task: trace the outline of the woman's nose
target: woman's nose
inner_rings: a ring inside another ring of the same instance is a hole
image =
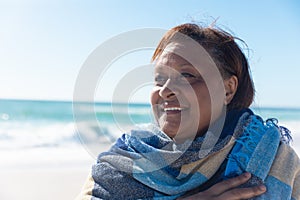
[[[166,100],[170,100],[177,97],[175,96],[178,95],[179,92],[177,86],[176,88],[176,83],[175,85],[174,80],[171,80],[170,77],[160,89],[159,94],[162,98]]]

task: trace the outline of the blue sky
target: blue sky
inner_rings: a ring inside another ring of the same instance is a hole
[[[0,98],[63,100],[72,100],[73,91],[76,78],[82,65],[92,51],[99,45],[108,39],[121,33],[135,29],[150,27],[168,29],[181,23],[195,21],[210,24],[214,18],[218,18],[217,25],[228,29],[247,43],[249,48],[249,60],[257,92],[254,105],[263,106],[300,107],[300,61],[299,57],[300,31],[300,4],[298,0],[276,1],[261,1],[257,0],[251,1],[215,1],[188,0],[184,1],[159,1],[119,0],[96,1],[46,0],[42,1],[34,0],[0,0]],[[132,65],[145,64],[150,60],[151,51],[144,51],[139,56],[139,52],[120,59],[111,72],[107,73],[107,81],[102,88],[103,92],[97,92],[96,101],[109,101],[109,91],[113,91],[113,85],[108,81],[117,80],[118,66],[123,66],[124,74]],[[147,93],[150,88],[146,88],[135,95],[136,101],[148,101]]]

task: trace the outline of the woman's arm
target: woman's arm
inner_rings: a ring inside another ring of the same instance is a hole
[[[263,185],[254,187],[246,188],[236,188],[246,182],[251,178],[251,174],[249,173],[245,173],[237,177],[223,181],[213,186],[205,191],[199,193],[183,198],[178,198],[181,200],[236,200],[247,199],[258,196],[266,192],[266,187]]]

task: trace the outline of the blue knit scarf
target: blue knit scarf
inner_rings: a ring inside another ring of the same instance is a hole
[[[288,199],[300,199],[299,187],[300,183],[300,163],[298,157],[290,147],[281,141],[289,139],[287,132],[271,121],[265,122],[258,116],[254,115],[251,110],[233,111],[227,114],[225,124],[219,140],[207,154],[201,154],[205,137],[199,137],[192,141],[188,141],[178,145],[157,127],[152,125],[135,130],[119,138],[109,151],[101,153],[92,169],[92,174],[82,195],[87,199],[175,199],[190,193],[201,191],[225,179],[239,175],[246,171],[252,173],[252,177],[243,187],[265,184],[268,190],[265,194],[254,199]]]

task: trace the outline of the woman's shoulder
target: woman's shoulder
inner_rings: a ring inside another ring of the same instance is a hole
[[[290,164],[294,163],[299,165],[300,167],[300,161],[299,156],[291,145],[284,142],[281,142],[278,149],[277,154],[278,159],[284,159],[286,161],[290,161]]]
[[[271,171],[287,171],[292,170],[298,171],[299,174],[300,172],[300,161],[299,156],[296,152],[291,145],[292,140],[291,133],[288,128],[285,127],[280,125],[279,121],[275,118],[269,118],[265,120],[260,116],[253,113],[253,112],[248,114],[248,116],[256,121],[260,122],[261,127],[265,127],[266,131],[268,135],[272,132],[274,137],[276,136],[278,142],[280,141],[274,160]],[[274,140],[270,140],[269,142],[274,142]]]
[[[293,181],[296,176],[300,176],[300,161],[299,157],[296,152],[289,144],[282,142],[281,142],[278,148],[276,156],[273,163],[269,174],[289,185],[290,185],[294,184],[290,181]]]

